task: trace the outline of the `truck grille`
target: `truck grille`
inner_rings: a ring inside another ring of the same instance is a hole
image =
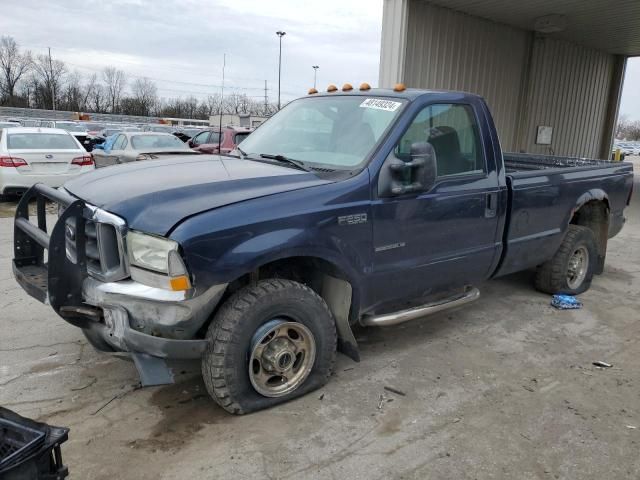
[[[124,255],[123,233],[124,223],[120,218],[94,208],[92,219],[84,219],[84,247],[88,274],[102,281],[116,281],[128,277],[128,270]],[[78,263],[78,226],[81,222],[76,217],[69,217],[65,225],[65,233],[67,257],[74,263]],[[96,217],[104,217],[100,220],[108,221],[96,221]]]

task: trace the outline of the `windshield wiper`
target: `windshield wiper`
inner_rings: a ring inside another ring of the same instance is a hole
[[[262,158],[275,160],[279,162],[288,164],[293,166],[299,169],[308,172],[312,170],[305,166],[303,162],[293,159],[287,157],[280,154],[260,154],[259,156]]]

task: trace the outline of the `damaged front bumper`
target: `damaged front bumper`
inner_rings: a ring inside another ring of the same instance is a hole
[[[87,276],[83,283],[83,298],[85,303],[98,309],[102,313],[99,320],[92,319],[86,323],[85,333],[90,342],[99,350],[144,353],[160,358],[179,359],[199,359],[206,348],[207,341],[202,339],[194,339],[198,331],[206,321],[219,301],[227,284],[216,285],[199,295],[186,299],[183,292],[173,292],[143,285],[131,280],[124,280],[107,284]]]
[[[95,231],[95,226],[85,230],[85,223],[96,222],[98,209],[62,191],[38,184],[27,192],[18,204],[14,226],[14,250],[13,269],[16,280],[26,292],[41,302],[49,304],[63,319],[82,329],[90,343],[99,350],[109,352],[127,352],[134,359],[144,385],[168,383],[171,378],[164,359],[199,359],[207,346],[207,341],[201,338],[200,332],[225,291],[226,283],[199,290],[197,286],[187,292],[176,292],[148,286],[127,278],[120,278],[116,281],[100,281],[89,273],[87,266],[91,261],[87,254],[91,240],[85,231]],[[46,200],[54,201],[63,207],[53,228],[47,229]],[[36,200],[37,224],[30,222],[28,209],[30,200]],[[127,228],[122,228],[120,232],[123,240]],[[74,228],[70,234],[69,225]]]

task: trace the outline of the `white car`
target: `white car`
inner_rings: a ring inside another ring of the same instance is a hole
[[[81,174],[94,170],[95,166],[92,156],[86,151],[75,137],[65,130],[52,128],[37,128],[18,127],[0,129],[0,196],[21,194],[36,183],[43,183],[52,187],[59,187],[67,181]]]

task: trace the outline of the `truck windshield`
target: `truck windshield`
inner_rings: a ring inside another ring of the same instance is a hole
[[[397,116],[406,102],[402,99],[358,96],[338,96],[332,97],[323,96],[300,99],[289,104],[263,125],[242,141],[242,151],[251,157],[263,154],[280,155],[309,164],[322,164],[337,169],[351,170],[360,165],[365,161],[392,122]]]

